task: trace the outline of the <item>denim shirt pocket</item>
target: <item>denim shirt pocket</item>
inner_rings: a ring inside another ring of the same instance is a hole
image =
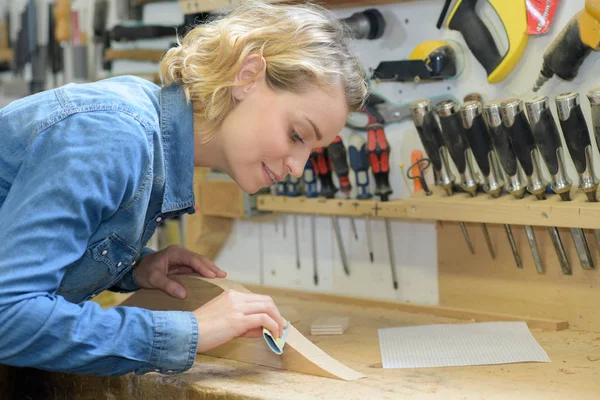
[[[133,261],[137,255],[136,251],[117,235],[115,233],[111,233],[107,238],[94,246],[91,250],[93,259],[104,264],[108,267],[110,273],[114,275],[119,274],[121,270],[129,266]]]

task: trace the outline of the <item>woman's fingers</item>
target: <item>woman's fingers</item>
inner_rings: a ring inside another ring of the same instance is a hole
[[[242,312],[247,315],[265,313],[269,315],[273,320],[277,322],[279,335],[280,337],[283,333],[283,329],[284,325],[283,319],[278,310],[272,301],[268,302],[259,302],[247,303],[242,306]]]
[[[263,328],[261,327],[257,328],[253,328],[247,331],[239,337],[248,338],[259,338],[263,336]]]
[[[244,318],[246,326],[245,332],[257,328],[261,329],[263,327],[269,330],[274,337],[278,338],[282,336],[282,334],[279,334],[279,324],[274,320],[266,313],[256,314],[249,315]]]
[[[149,281],[152,287],[159,289],[166,293],[175,298],[181,299],[185,299],[186,295],[186,291],[184,287],[175,281],[169,278],[161,271],[157,270],[150,275]]]
[[[170,257],[169,257],[171,265],[175,264],[192,268],[196,272],[205,277],[212,278],[217,277],[224,278],[228,275],[216,266],[208,257],[191,251],[179,246],[172,246]]]

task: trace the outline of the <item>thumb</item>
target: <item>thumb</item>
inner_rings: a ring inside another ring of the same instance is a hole
[[[167,275],[160,275],[155,278],[154,287],[161,290],[167,294],[175,298],[180,299],[185,299],[187,294],[185,289],[182,285],[166,276]]]

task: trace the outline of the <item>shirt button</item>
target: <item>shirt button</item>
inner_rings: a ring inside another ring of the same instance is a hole
[[[92,294],[91,297],[92,298],[96,297],[96,294]]]
[[[122,264],[122,262],[118,262],[117,267],[120,267]]]
[[[103,255],[105,255],[109,252],[107,250],[103,250],[101,253]]]
[[[137,262],[137,260],[135,261],[130,265],[134,266],[135,266],[135,265]]]
[[[162,217],[157,217],[156,220],[156,222],[161,222],[162,221]]]

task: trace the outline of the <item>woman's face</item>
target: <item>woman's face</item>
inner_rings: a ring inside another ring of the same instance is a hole
[[[348,112],[343,91],[340,87],[332,87],[324,90],[315,86],[310,86],[300,93],[274,91],[267,85],[263,73],[251,84],[233,89],[237,103],[224,121],[219,133],[221,137],[228,173],[245,192],[254,193],[260,189],[272,185],[276,181],[284,180],[288,174],[300,178],[312,149],[329,145],[344,126]]]

